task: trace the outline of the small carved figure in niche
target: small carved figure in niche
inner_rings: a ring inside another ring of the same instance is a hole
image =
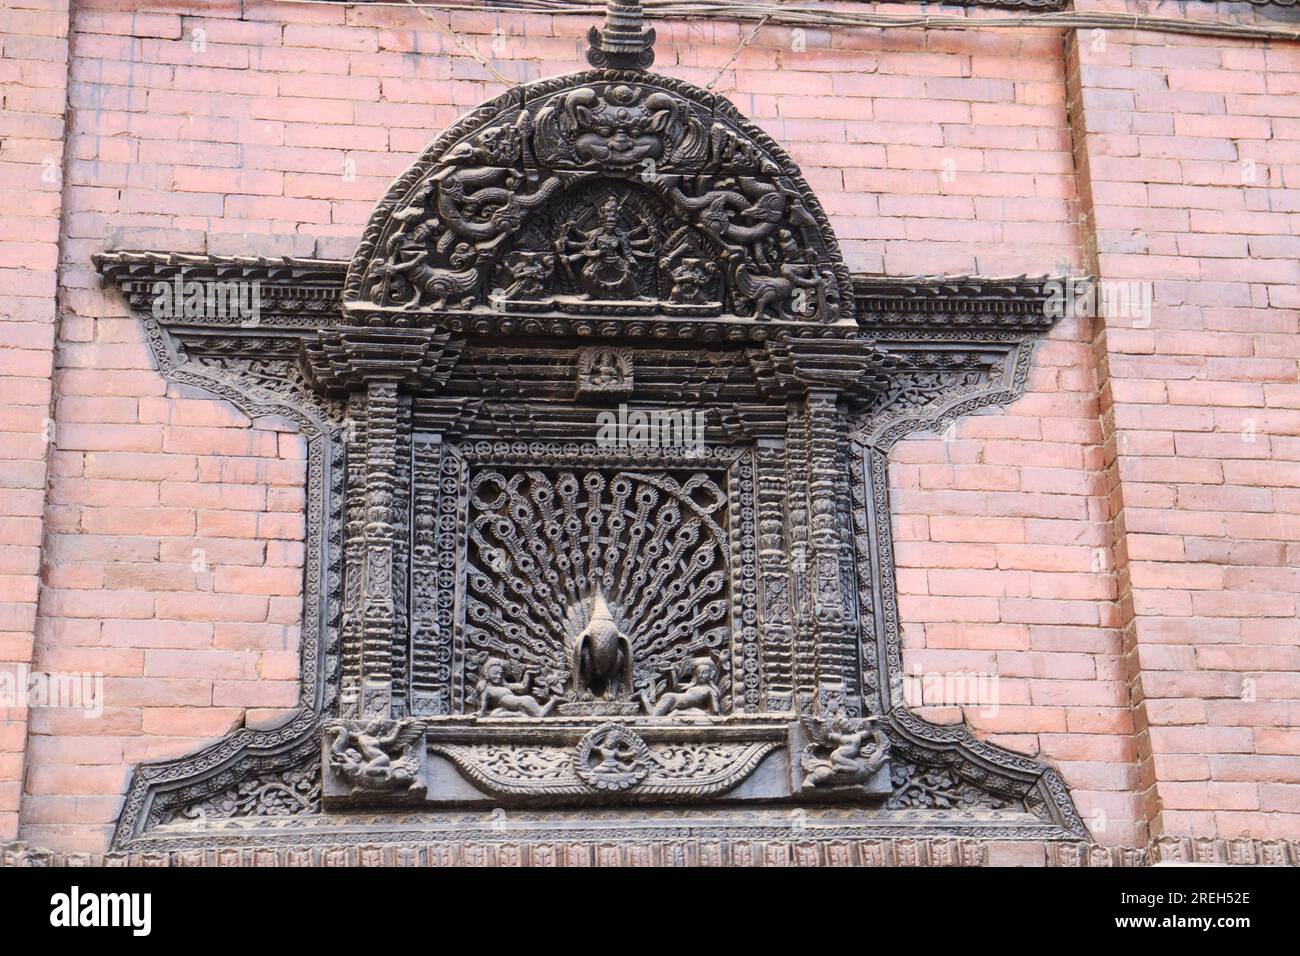
[[[421,742],[424,730],[422,723],[411,721],[393,721],[375,717],[361,727],[340,723],[329,728],[336,735],[330,750],[330,766],[357,790],[403,790],[413,794],[423,793],[426,785],[419,776],[423,746]]]
[[[811,741],[805,748],[801,757],[801,767],[805,773],[802,790],[847,786],[865,786],[888,759],[891,744],[883,731],[873,725],[882,720],[881,716],[854,719],[839,711],[829,718],[815,718],[803,715],[801,721]]]
[[[577,392],[578,397],[597,394],[626,396],[633,391],[633,371],[631,354],[623,350],[597,347],[580,350],[578,357]]]
[[[624,378],[619,368],[617,353],[603,350],[596,354],[593,360],[593,368],[590,381],[593,386],[600,387],[614,387],[623,385]]]
[[[630,639],[618,629],[603,595],[597,590],[589,623],[579,635],[574,645],[572,667],[575,695],[580,700],[598,697],[607,701],[631,692],[633,684],[632,669],[632,655]]]
[[[669,682],[673,689],[661,694],[656,701],[650,698],[652,687],[643,691],[641,697],[646,713],[651,716],[664,716],[671,713],[682,714],[720,714],[721,700],[717,685],[718,670],[714,661],[708,657],[697,657],[691,663],[689,681],[684,687],[678,687],[678,675],[676,671],[669,672]]]
[[[527,252],[516,252],[509,257],[506,264],[512,283],[505,289],[506,299],[528,301],[542,299],[546,294],[546,284],[552,275],[555,265],[555,256],[549,253]]]
[[[719,272],[716,263],[702,259],[686,258],[670,271],[672,282],[669,301],[676,304],[703,304],[709,301],[708,287]],[[661,262],[661,267],[667,267],[666,260]]]
[[[654,259],[654,253],[649,250],[653,243],[644,224],[627,231],[618,222],[619,203],[611,196],[599,207],[596,225],[584,230],[575,223],[570,223],[568,233],[577,237],[559,239],[556,244],[562,262],[585,298],[592,300],[643,300],[634,273],[638,259]]]
[[[503,712],[538,717],[548,716],[559,703],[558,699],[552,698],[542,705],[532,693],[534,678],[532,671],[525,671],[522,681],[511,683],[506,679],[506,664],[498,658],[489,657],[483,663],[475,692],[479,701],[478,715],[486,715],[492,712]]]

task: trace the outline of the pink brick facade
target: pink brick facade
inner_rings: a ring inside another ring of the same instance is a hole
[[[1300,840],[1300,607],[1300,311],[1300,45],[1115,31],[999,30],[763,30],[732,60],[750,25],[657,22],[657,71],[719,90],[794,155],[832,220],[852,271],[869,273],[1074,274],[1155,281],[1151,322],[1067,316],[1037,349],[1029,390],[1015,406],[897,446],[892,473],[906,666],[928,672],[997,673],[1000,707],[964,709],[975,733],[1056,765],[1100,844],[1137,847],[1162,834]],[[89,258],[105,248],[348,258],[376,199],[439,130],[503,86],[417,10],[267,3],[137,4],[131,14],[104,0],[60,4],[35,0],[2,11],[4,82],[0,368],[7,394],[0,539],[0,661],[105,674],[107,708],[99,720],[60,710],[7,711],[0,735],[0,837],[73,852],[105,849],[134,763],[188,753],[239,726],[271,726],[295,705],[303,552],[303,443],[287,422],[249,419],[226,402],[164,383],[120,294],[102,287]],[[435,13],[510,82],[579,70],[587,18]],[[929,716],[956,721],[962,711],[938,705]],[[1251,19],[1245,3],[1218,11]]]

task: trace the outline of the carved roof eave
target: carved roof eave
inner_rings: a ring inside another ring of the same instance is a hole
[[[976,340],[988,334],[1029,336],[1046,332],[1055,322],[1046,306],[1053,294],[1072,282],[1076,291],[1091,280],[1085,277],[1037,276],[991,277],[952,275],[896,277],[855,273],[853,281],[858,321],[834,326],[731,319],[642,317],[603,318],[505,313],[429,312],[415,318],[458,334],[532,334],[563,337],[620,334],[695,341],[757,342],[786,331],[796,336],[850,338],[860,335],[887,337],[904,329],[911,335],[964,333]],[[146,251],[114,251],[95,254],[94,261],[101,274],[118,285],[137,309],[142,309],[157,282],[257,282],[262,290],[264,331],[309,333],[338,322],[342,314],[342,290],[348,263],[343,260],[199,255]],[[169,319],[163,325],[216,332],[230,329],[232,321]]]
[[[899,277],[855,273],[853,280],[858,316],[862,327],[882,336],[899,329],[961,331],[977,336],[991,332],[1040,334],[1050,329],[1058,316],[1049,307],[1055,297],[1084,291],[1092,281],[1090,277],[1058,276],[1035,276],[987,277],[964,275],[942,275]]]

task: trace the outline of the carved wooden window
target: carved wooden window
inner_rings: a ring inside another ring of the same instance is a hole
[[[1058,776],[1047,766],[915,716],[904,701],[886,469],[888,449],[903,436],[1015,398],[1026,383],[1034,334],[1046,328],[1043,283],[850,277],[827,219],[791,158],[719,96],[645,71],[652,55],[635,16],[618,4],[591,53],[595,71],[515,88],[454,124],[379,201],[351,264],[116,253],[98,259],[141,314],[162,373],[259,413],[289,416],[309,440],[308,547],[300,714],[275,731],[240,730],[192,757],[138,768],[118,825],[117,845],[131,850],[299,842],[495,840],[485,811],[510,806],[525,840],[659,840],[648,804],[678,807],[674,825],[699,841],[724,837],[732,826],[792,841],[790,808],[817,823],[816,840],[927,833],[1078,839],[1085,831]],[[150,307],[156,283],[259,281],[263,296],[260,326],[242,329],[231,317],[157,318]],[[628,428],[650,434],[654,416],[670,416],[675,441],[632,441]],[[697,804],[745,809],[745,816],[689,815]]]

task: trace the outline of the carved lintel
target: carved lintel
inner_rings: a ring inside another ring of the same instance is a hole
[[[701,716],[696,722],[675,724],[663,718],[640,725],[621,720],[600,723],[537,721],[512,722],[508,717],[471,726],[431,723],[428,728],[430,802],[491,802],[496,805],[616,805],[652,802],[678,803],[731,794],[727,799],[780,799],[792,793],[785,759],[774,758],[770,769],[749,784],[749,797],[731,793],[760,771],[768,757],[788,747],[790,728],[779,722],[747,724],[721,723]]]

